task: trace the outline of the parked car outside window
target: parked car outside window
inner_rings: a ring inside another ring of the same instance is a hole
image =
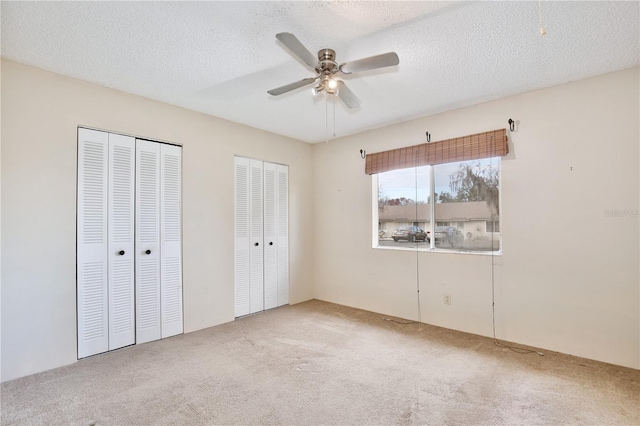
[[[452,226],[436,226],[434,232],[435,230],[435,243],[446,243],[452,246],[461,242],[464,238],[461,232],[456,228]],[[427,239],[430,243],[430,234]]]
[[[393,232],[392,237],[395,242],[402,240],[406,240],[410,242],[417,241],[427,241],[427,233],[423,230],[417,226],[404,225],[399,227]]]

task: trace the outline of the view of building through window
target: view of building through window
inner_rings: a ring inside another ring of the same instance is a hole
[[[406,169],[395,170],[378,174],[378,246],[435,248],[462,251],[494,251],[500,249],[499,191],[500,157]],[[431,194],[430,167],[433,167],[434,190]],[[435,219],[433,227],[431,221],[431,201],[434,203]]]

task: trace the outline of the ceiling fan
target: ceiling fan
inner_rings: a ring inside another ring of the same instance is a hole
[[[400,60],[395,52],[390,52],[345,63],[339,65],[335,60],[336,55],[334,50],[326,48],[319,51],[316,58],[309,51],[292,33],[276,33],[276,38],[281,42],[296,56],[316,72],[316,77],[308,78],[267,91],[270,95],[277,96],[310,84],[317,83],[313,90],[314,95],[322,91],[337,95],[350,109],[359,107],[360,101],[343,81],[335,79],[335,75],[339,73],[348,74],[391,66],[398,65]]]

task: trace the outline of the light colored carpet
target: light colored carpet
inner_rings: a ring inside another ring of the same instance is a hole
[[[351,425],[466,424],[561,424],[640,425],[640,371],[554,353],[521,355],[495,345],[491,339],[422,324],[400,324],[383,320],[386,316],[319,301],[311,301],[262,313],[209,329],[91,357],[72,365],[2,384],[2,424],[95,424],[99,425],[200,424],[281,424],[304,425],[329,424]]]

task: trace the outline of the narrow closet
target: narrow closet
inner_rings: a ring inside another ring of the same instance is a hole
[[[181,147],[102,131],[78,128],[77,231],[77,293],[78,359],[137,343],[142,343],[183,333],[181,235]]]
[[[289,256],[288,233],[288,166],[235,156],[235,224],[234,229],[235,245],[234,249],[235,269],[235,316],[237,317],[288,304],[289,300]]]

